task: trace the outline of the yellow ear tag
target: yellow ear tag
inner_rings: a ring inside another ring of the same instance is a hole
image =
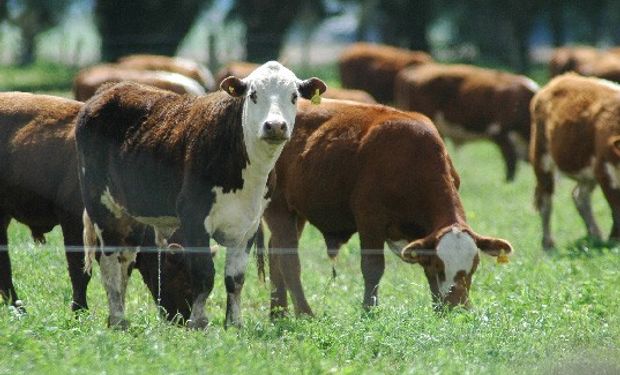
[[[229,92],[230,94],[234,94],[235,92],[235,88],[233,86],[229,86]]]
[[[501,252],[500,253],[497,258],[497,263],[500,264],[506,264],[510,262],[508,255],[507,255],[503,249],[499,251]]]
[[[321,103],[321,98],[319,89],[316,89],[314,94],[311,99],[311,103],[315,105],[317,105]]]

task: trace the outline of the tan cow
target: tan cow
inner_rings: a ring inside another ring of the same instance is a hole
[[[432,118],[442,135],[451,139],[458,145],[467,141],[479,139],[489,139],[499,147],[506,165],[506,178],[509,182],[514,179],[518,159],[527,160],[528,145],[530,134],[530,124],[529,103],[539,86],[527,77],[500,71],[464,65],[425,64],[420,66],[404,69],[397,75],[395,86],[395,97],[397,108],[420,112]]]
[[[606,50],[602,50],[591,47],[562,47],[554,50],[549,63],[550,76],[553,77],[563,73],[572,71],[584,76],[590,76],[607,79],[616,82],[620,82],[620,53],[618,48],[613,48]]]
[[[590,201],[591,192],[599,184],[612,210],[613,224],[609,239],[620,240],[620,85],[596,78],[588,78],[569,73],[555,78],[537,93],[531,103],[532,119],[532,141],[530,147],[530,156],[537,180],[535,195],[535,202],[541,216],[543,232],[542,244],[545,249],[553,248],[554,242],[550,228],[550,220],[554,187],[554,174],[558,171],[578,182],[572,194],[574,202],[586,226],[588,234],[594,238],[601,238],[601,232],[592,213]]]
[[[307,220],[322,233],[330,256],[335,256],[339,247],[358,231],[361,244],[361,265],[365,286],[363,305],[368,308],[377,304],[378,286],[384,271],[384,243],[407,262],[420,264],[424,269],[435,304],[467,305],[472,276],[479,262],[478,248],[493,257],[513,250],[507,241],[477,235],[467,223],[458,192],[459,179],[440,137],[430,120],[421,114],[402,112],[389,107],[325,99],[319,107],[304,101],[300,103],[293,137],[285,147],[276,165],[276,186],[263,218],[271,231],[269,258],[272,287],[271,308],[275,316],[287,308],[287,289],[291,294],[296,313],[312,315],[312,311],[305,298],[300,278],[300,264],[297,250],[302,227]]]
[[[348,47],[341,55],[339,61],[339,67],[342,86],[346,88],[363,90],[368,92],[377,100],[382,103],[388,103],[393,100],[394,90],[394,81],[398,72],[407,67],[431,62],[432,58],[426,53],[418,51],[413,51],[389,46],[365,43],[355,43]]]

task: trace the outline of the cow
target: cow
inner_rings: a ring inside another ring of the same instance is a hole
[[[221,91],[203,96],[184,96],[129,82],[121,83],[102,91],[87,102],[79,114],[76,133],[80,185],[84,203],[84,235],[88,269],[98,239],[102,249],[100,268],[109,306],[108,326],[121,329],[129,326],[124,314],[124,300],[127,282],[126,272],[137,255],[131,247],[138,245],[140,234],[130,226],[137,222],[154,227],[159,243],[165,243],[166,238],[179,228],[183,246],[192,250],[185,255],[193,296],[190,318],[187,323],[190,328],[205,328],[209,322],[204,313],[204,304],[212,289],[215,271],[209,247],[210,238],[227,248],[225,274],[227,301],[225,327],[241,325],[240,293],[243,286],[248,244],[252,241],[269,196],[268,176],[293,130],[297,97],[315,98],[327,88],[319,78],[301,80],[279,63],[272,61],[261,66],[243,80],[232,76],[221,83]]]
[[[330,257],[335,257],[339,247],[358,231],[361,245],[361,266],[364,283],[363,307],[368,309],[377,304],[379,282],[384,272],[384,243],[405,261],[420,264],[423,268],[436,306],[468,305],[471,279],[479,261],[478,249],[492,256],[502,255],[502,260],[513,250],[508,241],[478,235],[468,225],[458,192],[460,181],[440,136],[430,120],[421,114],[403,112],[386,106],[358,104],[353,102],[324,99],[320,106],[313,106],[306,101],[301,102],[292,139],[285,147],[275,169],[276,182],[270,204],[265,211],[264,222],[271,231],[269,243],[269,269],[272,286],[271,301],[271,316],[278,316],[287,310],[287,289],[291,294],[296,314],[313,315],[312,311],[305,297],[300,278],[300,264],[298,254],[299,238],[306,220],[322,233]]]
[[[0,198],[0,247],[0,297],[21,312],[25,310],[13,284],[12,271],[8,249],[4,250],[8,242],[7,230],[10,220],[14,219],[28,226],[35,241],[45,243],[45,234],[58,224],[62,229],[72,288],[71,310],[76,311],[88,308],[86,294],[90,276],[84,273],[82,214],[84,209],[79,188],[75,144],[75,122],[82,103],[67,99],[50,96],[16,92],[0,93]],[[167,318],[172,320],[177,313],[184,318],[189,318],[189,307],[186,301],[192,301],[186,275],[179,275],[179,264],[183,264],[183,253],[164,252],[159,262],[156,253],[142,252],[136,265],[155,300],[160,300],[160,305]],[[153,246],[152,234],[142,244]]]
[[[530,125],[529,102],[538,89],[538,85],[527,77],[494,70],[465,65],[427,64],[405,69],[397,75],[395,87],[395,98],[397,107],[405,110],[418,111],[432,118],[442,136],[452,139],[457,146],[469,140],[490,139],[498,146],[504,159],[506,167],[506,181],[512,181],[515,177],[518,158],[527,161]]]
[[[149,85],[181,94],[186,94],[201,95],[205,94],[205,89],[196,81],[181,74],[162,71],[138,70],[133,68],[129,68],[114,64],[100,64],[82,70],[76,75],[73,85],[74,98],[79,101],[85,101],[94,95],[99,87],[105,84],[112,83],[116,83],[128,80]]]
[[[370,104],[375,104],[376,100],[368,92],[361,90],[337,88],[330,86],[321,97],[325,98],[347,100]],[[242,78],[248,75],[260,65],[242,61],[240,62],[231,62],[227,64],[219,70],[216,76],[216,81],[220,82],[229,76],[233,75]]]
[[[591,76],[605,79],[620,83],[620,54],[618,48],[613,48],[606,50],[602,50],[591,47],[562,47],[554,50],[549,63],[550,76],[554,77],[561,74],[572,71],[584,76]]]
[[[126,68],[140,70],[145,70],[166,71],[180,74],[193,79],[201,84],[206,91],[210,92],[216,90],[216,84],[212,74],[205,66],[193,60],[185,58],[164,56],[160,55],[138,54],[124,56],[118,59],[117,63]]]
[[[531,103],[532,121],[532,138],[530,146],[530,156],[536,177],[535,203],[541,217],[543,234],[542,245],[544,249],[552,249],[555,245],[551,232],[550,221],[554,188],[554,176],[557,171],[575,180],[577,184],[572,193],[573,200],[585,224],[589,236],[596,239],[601,239],[601,232],[592,213],[590,201],[591,192],[599,184],[612,212],[613,223],[609,240],[620,240],[620,85],[605,80],[568,73],[554,78],[536,94]]]
[[[430,63],[432,59],[429,54],[419,51],[413,51],[389,46],[364,43],[355,43],[344,50],[339,59],[339,68],[342,85],[345,88],[365,90],[381,103],[391,103],[394,99],[394,84],[397,73],[407,67]]]

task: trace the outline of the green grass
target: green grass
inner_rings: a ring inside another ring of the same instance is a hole
[[[320,235],[311,228],[305,231],[302,241],[303,278],[310,303],[318,316],[314,319],[286,319],[273,323],[268,320],[268,287],[257,281],[255,266],[250,263],[243,298],[245,328],[224,331],[225,293],[223,283],[223,256],[217,256],[217,284],[206,308],[212,324],[206,332],[194,332],[161,322],[138,274],[133,276],[129,290],[128,317],[133,324],[128,332],[115,332],[105,328],[107,309],[97,267],[89,291],[90,311],[77,319],[69,312],[70,288],[58,230],[49,236],[49,246],[34,246],[25,227],[13,224],[10,235],[16,285],[29,313],[18,319],[5,308],[0,308],[0,374],[16,373],[220,373],[435,373],[448,374],[511,373],[618,373],[620,369],[620,256],[618,248],[596,247],[583,238],[585,231],[570,198],[571,181],[561,179],[555,199],[553,229],[560,249],[550,256],[541,251],[539,219],[531,205],[534,182],[530,166],[522,165],[514,184],[503,183],[503,164],[496,149],[488,143],[476,143],[451,152],[462,177],[462,196],[471,226],[480,233],[505,237],[513,243],[516,251],[509,265],[499,265],[486,256],[474,277],[471,296],[475,307],[471,312],[455,311],[441,317],[432,312],[430,294],[420,267],[402,263],[387,250],[387,269],[380,288],[380,307],[370,316],[363,316],[361,308],[362,283],[359,268],[359,244],[356,238],[346,245],[338,259],[336,282],[330,282],[331,270]],[[599,191],[594,196],[595,213],[606,230],[610,227],[609,211]]]
[[[7,66],[0,66],[0,91],[29,91],[33,92],[70,90],[72,86],[73,78],[77,71],[77,69],[58,64],[54,64],[45,62],[39,62],[33,65],[25,67]]]

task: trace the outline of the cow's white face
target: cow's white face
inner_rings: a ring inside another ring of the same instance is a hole
[[[298,97],[310,98],[315,94],[319,94],[325,91],[326,87],[324,83],[317,78],[313,78],[303,81],[297,78],[293,72],[277,62],[271,61],[259,67],[246,78],[241,80],[235,77],[229,77],[222,82],[221,88],[233,96],[245,95],[245,100],[242,120],[246,145],[261,142],[265,144],[277,146],[281,145],[290,138],[294,127],[296,112],[296,104]]]
[[[437,247],[437,257],[443,262],[444,274],[444,279],[438,281],[438,291],[440,296],[445,299],[449,298],[451,294],[458,294],[453,297],[461,303],[467,303],[467,294],[471,280],[471,276],[475,270],[477,264],[478,250],[476,243],[469,233],[461,231],[457,229],[453,229],[442,236],[439,241]],[[459,291],[458,289],[464,289]]]

